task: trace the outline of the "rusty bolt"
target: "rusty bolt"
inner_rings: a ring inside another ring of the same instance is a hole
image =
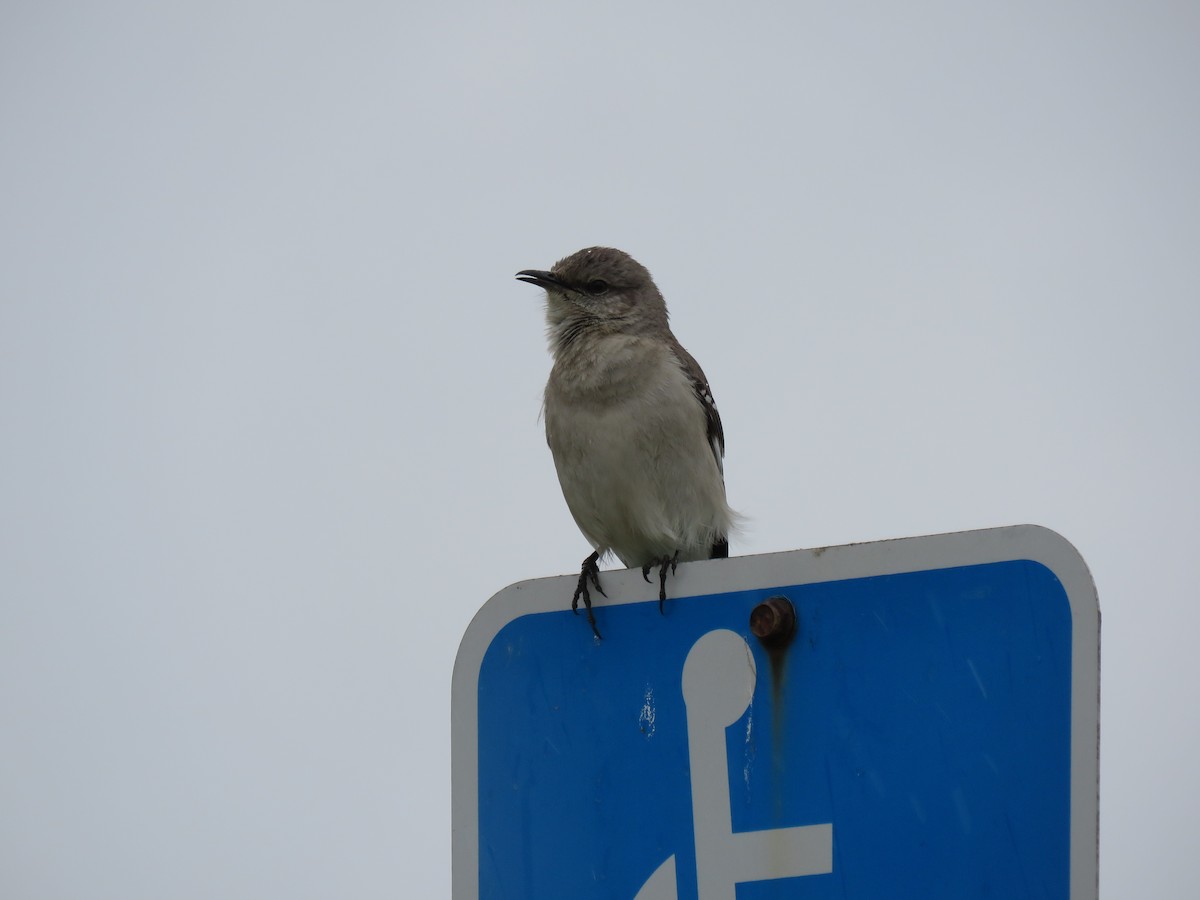
[[[786,597],[776,596],[767,599],[754,608],[750,616],[750,630],[764,645],[779,646],[786,644],[791,640],[796,626],[796,617],[793,605]]]

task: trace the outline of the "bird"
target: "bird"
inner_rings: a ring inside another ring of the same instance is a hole
[[[606,597],[599,580],[599,560],[612,553],[628,568],[640,567],[647,583],[652,568],[658,568],[660,614],[666,599],[666,576],[681,562],[729,557],[729,536],[740,518],[727,504],[724,477],[725,434],[711,388],[700,365],[671,332],[665,299],[645,267],[623,250],[598,246],[582,249],[558,261],[549,270],[521,269],[516,279],[545,289],[547,336],[553,360],[542,407],[546,436],[564,498],[574,521],[594,551],[583,561],[570,608],[577,613],[581,597],[595,638],[601,637],[593,611],[589,585]]]

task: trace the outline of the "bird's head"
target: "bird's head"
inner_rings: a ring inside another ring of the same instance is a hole
[[[558,261],[549,271],[523,270],[515,275],[519,280],[544,288],[547,293],[547,321],[556,350],[588,332],[639,334],[661,330],[667,327],[667,311],[665,303],[648,270],[625,252],[613,248],[591,247],[577,252]]]

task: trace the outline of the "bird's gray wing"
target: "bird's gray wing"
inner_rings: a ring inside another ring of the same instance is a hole
[[[673,350],[679,360],[684,372],[705,415],[707,437],[719,470],[723,473],[723,460],[725,449],[725,441],[722,423],[709,383],[699,364],[677,340],[673,340]]]

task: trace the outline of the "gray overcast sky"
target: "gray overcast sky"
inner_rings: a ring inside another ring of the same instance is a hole
[[[1198,790],[1196,509],[1200,504],[1200,271],[1200,11],[1190,3],[716,3],[518,4],[209,2],[196,4],[8,2],[0,13],[0,894],[10,898],[437,897],[449,894],[449,692],[456,644],[478,606],[510,581],[572,571],[588,550],[563,505],[537,415],[547,370],[539,292],[511,278],[592,243],[619,245],[648,265],[668,298],[678,336],[706,367],[726,424],[730,502],[750,519],[735,555],[1031,521],[1059,530],[1089,561],[1103,605],[1101,892],[1104,898],[1192,896]]]

